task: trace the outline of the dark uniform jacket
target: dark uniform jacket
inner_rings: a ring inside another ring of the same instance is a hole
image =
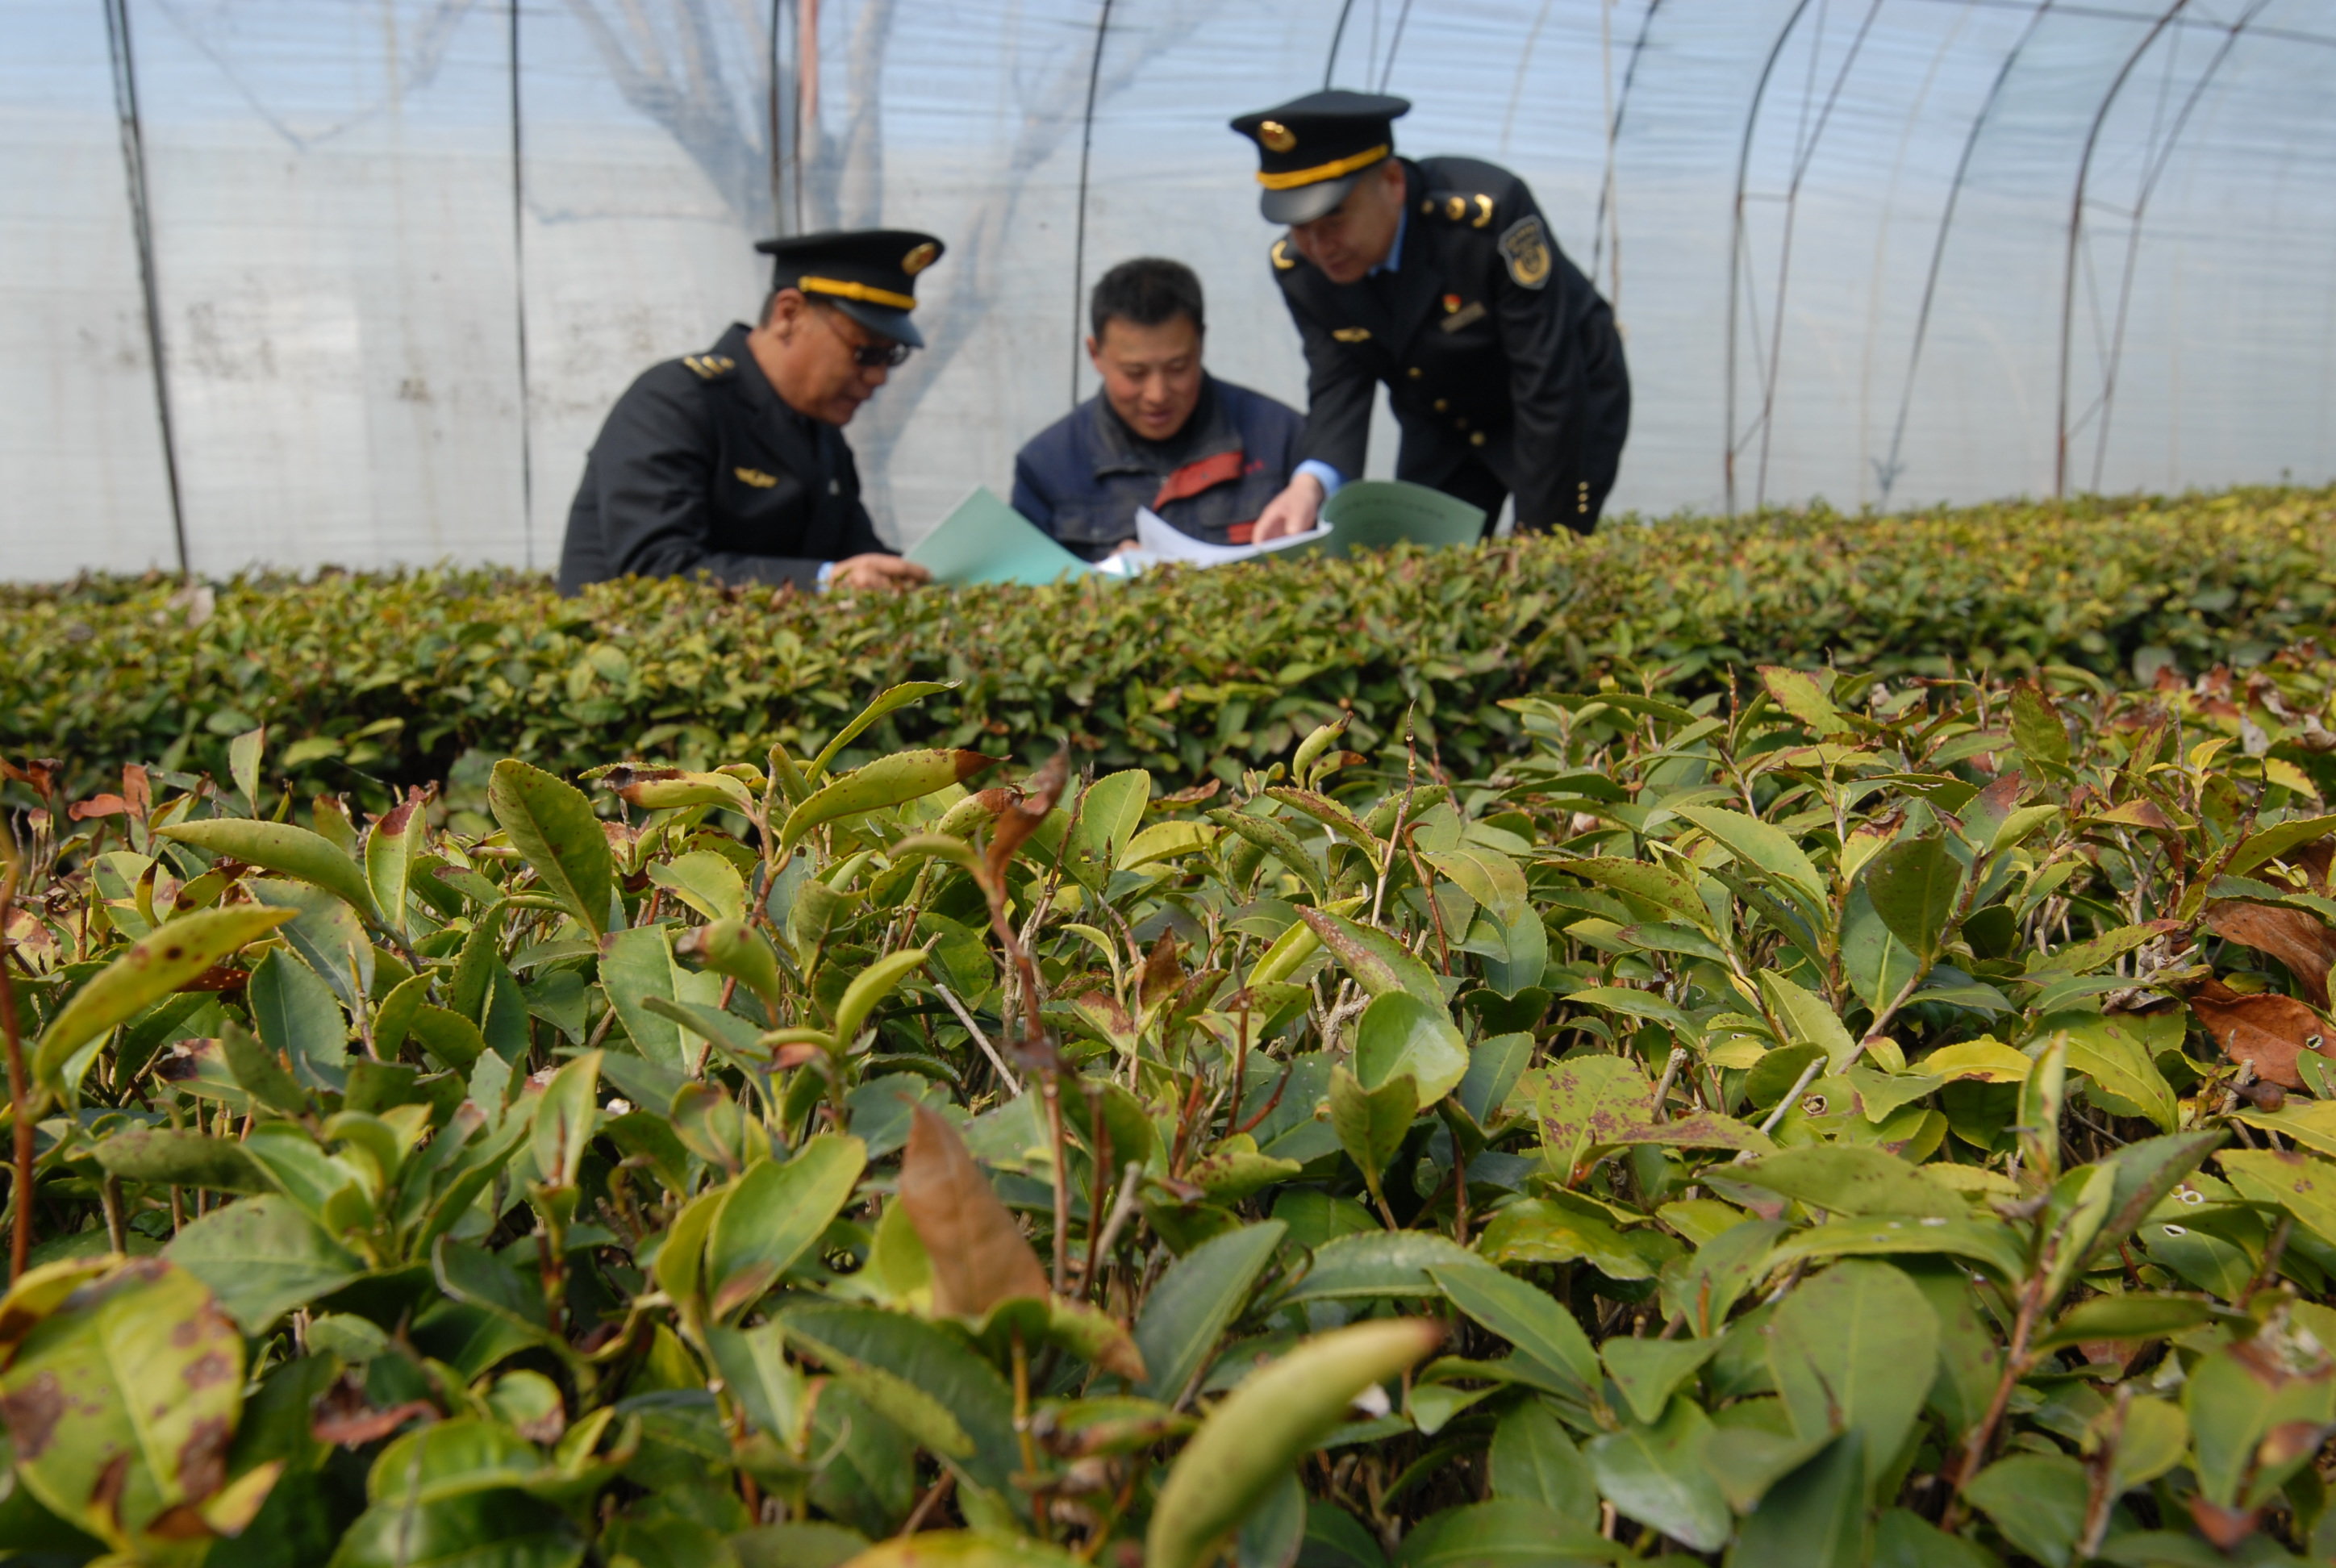
[[[1351,480],[1363,472],[1374,381],[1386,383],[1403,436],[1397,476],[1480,501],[1488,488],[1514,493],[1520,529],[1591,531],[1616,473],[1628,425],[1630,394],[1622,347],[1608,305],[1555,245],[1526,185],[1507,170],[1472,159],[1405,160],[1407,212],[1395,273],[1335,285],[1281,239],[1270,249],[1273,272],[1300,332],[1309,367],[1309,410],[1299,458],[1322,460]]]
[[[1270,396],[1204,375],[1201,396],[1183,428],[1165,442],[1153,442],[1136,435],[1098,394],[1029,441],[1017,454],[1013,498],[1015,509],[1085,560],[1099,560],[1135,534],[1135,511],[1147,506],[1183,533],[1213,544],[1248,543],[1255,519],[1290,480],[1303,421],[1297,412]]]
[[[839,428],[798,414],[779,398],[747,348],[747,326],[734,323],[712,351],[655,365],[641,375],[614,405],[592,449],[569,517],[559,577],[560,591],[573,595],[585,584],[625,575],[669,576],[707,572],[725,583],[785,583],[814,588],[821,563],[885,550],[863,506],[853,457]]]

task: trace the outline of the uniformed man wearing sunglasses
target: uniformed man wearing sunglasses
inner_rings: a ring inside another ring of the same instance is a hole
[[[756,248],[774,258],[774,286],[756,326],[735,323],[710,351],[660,364],[642,375],[615,404],[590,452],[570,513],[558,581],[563,594],[613,577],[708,574],[725,583],[792,583],[801,588],[898,589],[928,580],[928,572],[888,550],[872,528],[842,426],[924,340],[911,319],[917,278],[943,254],[940,240],[919,232],[867,229],[764,240]]]

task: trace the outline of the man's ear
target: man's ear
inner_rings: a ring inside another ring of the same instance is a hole
[[[1100,369],[1101,360],[1101,352],[1099,339],[1094,336],[1088,336],[1085,340],[1085,350],[1093,363]]]
[[[774,292],[767,303],[763,326],[774,329],[784,342],[791,337],[796,323],[801,320],[808,303],[805,296],[794,288],[784,288]]]

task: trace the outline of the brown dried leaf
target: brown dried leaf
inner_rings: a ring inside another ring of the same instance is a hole
[[[2204,924],[2217,936],[2255,950],[2281,961],[2316,1006],[2325,1008],[2330,1001],[2326,980],[2331,966],[2336,963],[2336,933],[2307,911],[2236,901],[2222,901],[2209,906]]]
[[[1172,930],[1163,930],[1147,956],[1139,979],[1138,1008],[1147,1010],[1161,999],[1173,995],[1184,983],[1185,972],[1179,959],[1177,938]]]
[[[1069,778],[1069,755],[1067,749],[1059,751],[1027,781],[1027,794],[1000,812],[985,857],[988,872],[995,883],[1021,845],[1046,820],[1058,802]]]
[[[899,1183],[899,1196],[931,1261],[933,1310],[948,1316],[979,1317],[1001,1300],[1019,1297],[1048,1299],[1049,1281],[1036,1253],[949,1123],[921,1105],[915,1110]]]
[[[2261,1509],[2226,1508],[2212,1503],[2199,1494],[2193,1494],[2188,1501],[2194,1523],[2209,1542],[2225,1553],[2234,1551],[2256,1531],[2261,1514]]]
[[[2256,1076],[2290,1089],[2305,1087],[2295,1066],[2299,1053],[2308,1049],[2323,1054],[2325,1027],[2317,1013],[2294,998],[2275,994],[2241,994],[2216,980],[2208,979],[2187,998],[2194,1015],[2230,1060],[2252,1063]]]

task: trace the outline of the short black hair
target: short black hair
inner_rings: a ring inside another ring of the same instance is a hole
[[[1205,329],[1202,285],[1192,270],[1178,261],[1158,258],[1136,258],[1114,266],[1094,287],[1090,305],[1091,332],[1099,342],[1110,319],[1121,318],[1141,326],[1160,326],[1181,315],[1190,317],[1197,333]]]

